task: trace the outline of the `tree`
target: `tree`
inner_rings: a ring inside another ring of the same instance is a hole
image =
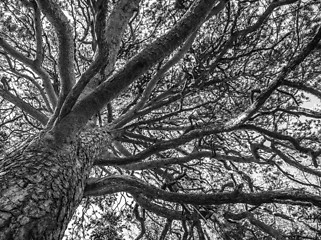
[[[308,107],[307,99],[321,99],[321,89],[319,85],[321,52],[320,3],[316,0],[233,0],[161,1],[121,0],[116,1],[86,0],[5,0],[0,3],[1,34],[0,39],[1,96],[0,223],[0,239],[62,239],[68,224],[83,199],[126,192],[126,212],[131,211],[140,227],[137,239],[145,237],[163,239],[214,239],[316,239],[321,236],[319,212],[321,206],[320,187],[320,109]],[[127,220],[125,216],[107,212],[96,223],[111,222],[108,229],[97,228],[96,236],[102,233],[119,237],[117,223]]]

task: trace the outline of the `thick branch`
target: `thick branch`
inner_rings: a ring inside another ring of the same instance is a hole
[[[101,179],[91,179],[87,184],[84,195],[87,196],[97,196],[119,192],[127,192],[134,195],[141,194],[152,199],[160,199],[166,201],[184,204],[207,205],[218,205],[232,203],[245,203],[254,205],[258,205],[266,203],[273,203],[283,201],[290,200],[299,205],[303,203],[310,203],[318,207],[321,207],[321,197],[319,196],[308,193],[302,190],[292,190],[294,189],[284,190],[268,191],[256,193],[246,193],[241,191],[223,192],[210,194],[196,193],[187,194],[174,192],[168,192],[147,184],[136,178],[131,176],[111,176]]]
[[[96,30],[97,34],[98,48],[98,52],[93,63],[89,67],[82,75],[77,83],[73,88],[69,94],[61,110],[60,117],[63,117],[70,112],[83,90],[85,90],[81,98],[81,99],[86,96],[104,80],[104,76],[94,76],[100,72],[104,74],[109,74],[114,66],[118,52],[120,48],[121,40],[125,31],[129,21],[134,12],[138,10],[140,0],[131,1],[127,0],[122,0],[117,3],[107,21],[107,5],[108,1],[101,1],[100,11],[98,11],[96,20],[97,24]],[[85,89],[86,86],[90,81],[90,85]],[[95,112],[98,112],[98,108]]]
[[[73,109],[56,127],[55,137],[57,142],[63,142],[66,137],[76,132],[84,126],[88,120],[92,116],[104,106],[113,99],[136,79],[161,60],[163,59],[171,53],[186,40],[189,35],[197,29],[203,22],[214,6],[217,1],[200,0],[195,2],[189,11],[184,16],[170,31],[159,38],[148,46],[128,62],[120,71],[115,74],[107,81],[103,83],[92,93],[76,104]],[[77,118],[77,124],[73,123]]]
[[[136,113],[144,106],[152,92],[158,82],[164,75],[169,69],[179,62],[179,61],[185,54],[190,48],[194,40],[197,35],[197,30],[191,34],[180,49],[175,53],[173,57],[166,62],[150,81],[147,85],[143,92],[142,96],[138,103],[124,115],[122,116],[113,123],[113,128],[119,128],[131,120],[135,117],[137,118],[140,115]],[[208,19],[213,16],[217,14],[225,7],[226,1],[221,1],[217,6],[213,8],[212,12],[209,14]]]
[[[72,87],[75,83],[74,62],[74,49],[73,30],[67,18],[62,10],[59,5],[55,2],[51,0],[41,1],[37,0],[38,5],[43,13],[54,27],[57,35],[58,41],[58,50],[59,48],[58,57],[58,66],[61,82],[61,88],[60,92],[59,101],[63,101]]]
[[[42,64],[44,56],[42,44],[42,31],[41,17],[41,13],[36,3],[34,1],[34,19],[36,44],[36,58],[35,60],[36,64],[40,66]]]
[[[157,83],[164,75],[169,69],[179,62],[179,61],[185,54],[188,51],[192,44],[197,34],[196,30],[186,41],[180,50],[169,60],[162,67],[150,81],[147,85],[142,94],[142,96],[139,102],[123,116],[122,116],[113,123],[113,127],[115,128],[119,128],[121,127],[129,121],[135,116],[136,112],[142,108],[148,99],[151,94]]]

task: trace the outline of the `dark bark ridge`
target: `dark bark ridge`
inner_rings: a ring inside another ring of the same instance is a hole
[[[83,196],[83,190],[85,186],[85,182],[92,166],[92,160],[102,147],[101,144],[105,145],[108,141],[109,135],[99,130],[97,133],[90,132],[84,133],[78,139],[80,140],[58,150],[52,145],[50,141],[44,141],[42,135],[36,139],[23,149],[8,156],[0,161],[0,182],[3,183],[0,187],[1,200],[0,205],[0,239],[61,239],[68,224],[76,208],[79,204]]]
[[[1,182],[4,183],[0,188],[1,195],[2,200],[0,204],[1,221],[0,224],[0,239],[60,239],[70,219],[75,208],[78,204],[82,197],[83,177],[83,169],[75,167],[80,164],[76,158],[57,152],[52,151],[47,148],[38,147],[30,147],[23,152],[12,155],[1,162]]]

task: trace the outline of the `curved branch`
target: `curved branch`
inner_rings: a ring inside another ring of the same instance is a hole
[[[180,211],[175,211],[159,205],[155,203],[152,203],[152,199],[148,198],[141,194],[137,194],[139,195],[133,195],[133,196],[137,202],[141,206],[145,209],[165,218],[173,220],[194,220],[198,219],[196,215],[194,216],[193,216],[190,214],[184,214]]]
[[[292,82],[287,80],[283,80],[281,84],[287,86],[301,90],[309,93],[321,99],[321,92],[314,87],[310,86],[308,86],[302,82]]]
[[[253,130],[260,133],[268,136],[274,139],[277,139],[285,141],[289,141],[294,147],[294,148],[303,153],[307,154],[311,154],[313,158],[315,158],[321,154],[321,149],[317,151],[315,151],[311,148],[308,148],[300,145],[300,143],[294,138],[290,136],[285,135],[275,132],[270,131],[266,129],[264,129],[260,127],[248,124],[244,124],[239,127],[239,129],[244,129]]]
[[[238,35],[245,35],[252,32],[256,31],[266,20],[271,14],[275,8],[277,8],[281,6],[291,4],[296,2],[299,0],[281,0],[279,1],[274,1],[270,4],[266,10],[258,19],[256,23],[249,27],[243,30],[237,32]]]
[[[47,125],[46,124],[48,121],[48,117],[39,111],[29,104],[23,101],[23,100],[9,92],[5,90],[0,87],[0,96],[12,103],[18,107],[23,111],[24,111],[37,120],[43,125]]]
[[[84,196],[97,196],[119,192],[127,192],[133,195],[142,194],[147,197],[153,199],[160,199],[166,201],[184,204],[207,205],[217,205],[233,203],[245,203],[254,205],[258,205],[266,203],[271,203],[288,201],[292,201],[292,204],[297,204],[299,205],[308,203],[321,208],[321,197],[317,195],[311,194],[302,190],[298,190],[292,189],[260,192],[256,193],[246,193],[241,191],[221,192],[211,194],[195,193],[186,194],[174,192],[168,192],[150,185],[132,176],[111,176],[101,179],[89,179],[85,188]]]
[[[52,113],[52,109],[50,105],[49,101],[43,89],[38,82],[28,75],[26,74],[24,74],[19,71],[15,69],[12,63],[10,58],[5,54],[3,54],[5,57],[10,68],[10,70],[9,71],[15,75],[26,79],[30,81],[38,90],[44,101],[48,111],[51,113]]]
[[[37,4],[41,10],[50,22],[54,27],[57,35],[58,41],[58,50],[59,48],[58,57],[58,66],[61,82],[61,88],[60,92],[59,101],[63,101],[72,87],[75,83],[74,62],[74,49],[73,30],[66,16],[60,7],[57,3],[50,0],[43,1],[37,0]]]
[[[278,150],[274,144],[271,145],[273,152],[274,152],[285,162],[294,167],[302,171],[316,176],[321,177],[321,172],[310,168],[303,165],[298,162],[291,159],[287,156],[282,151]]]
[[[168,165],[177,164],[182,164],[196,159],[205,158],[203,157],[211,158],[219,160],[231,161],[235,162],[244,163],[259,162],[255,158],[251,157],[239,157],[233,156],[223,155],[216,153],[211,152],[213,151],[201,151],[197,152],[193,152],[183,157],[169,158],[154,160],[147,161],[124,165],[120,164],[115,164],[115,163],[117,160],[116,158],[112,160],[114,164],[113,164],[111,164],[108,158],[97,159],[94,161],[94,165],[103,166],[108,166],[117,165],[124,169],[130,170],[134,170],[151,169],[160,168]],[[118,159],[118,160],[122,161],[122,159]],[[130,156],[127,157],[130,158]]]
[[[278,109],[281,111],[290,114],[298,116],[304,116],[312,118],[320,119],[321,117],[321,113],[313,110],[304,108],[302,107],[293,106],[286,109]],[[294,110],[296,111],[293,111]]]
[[[0,36],[0,45],[9,55],[18,60],[22,63],[29,67],[37,74],[41,77],[42,81],[43,81],[44,87],[51,103],[53,107],[55,107],[57,103],[57,97],[54,90],[53,86],[52,86],[49,74],[40,66],[36,64],[35,63],[34,61],[26,57],[15,49],[9,44]]]
[[[139,235],[134,239],[137,240],[141,239],[144,235],[146,231],[145,224],[145,209],[142,209],[142,215],[144,216],[140,216],[139,211],[139,205],[137,204],[135,204],[135,206],[133,210],[133,212],[136,218],[140,223],[141,227],[141,231]]]
[[[268,234],[278,240],[284,240],[283,234],[279,231],[275,229],[261,221],[255,218],[253,214],[249,212],[245,212],[236,214],[228,212],[223,216],[228,219],[239,220],[246,218],[250,221],[250,223],[262,230],[264,232]]]

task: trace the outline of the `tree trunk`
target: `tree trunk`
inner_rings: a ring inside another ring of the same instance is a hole
[[[62,239],[65,230],[76,208],[79,204],[82,198],[85,181],[89,171],[91,164],[86,154],[75,143],[55,150],[43,137],[39,137],[28,146],[15,152],[10,154],[0,161],[0,181],[2,185],[0,187],[0,240],[17,239]]]

